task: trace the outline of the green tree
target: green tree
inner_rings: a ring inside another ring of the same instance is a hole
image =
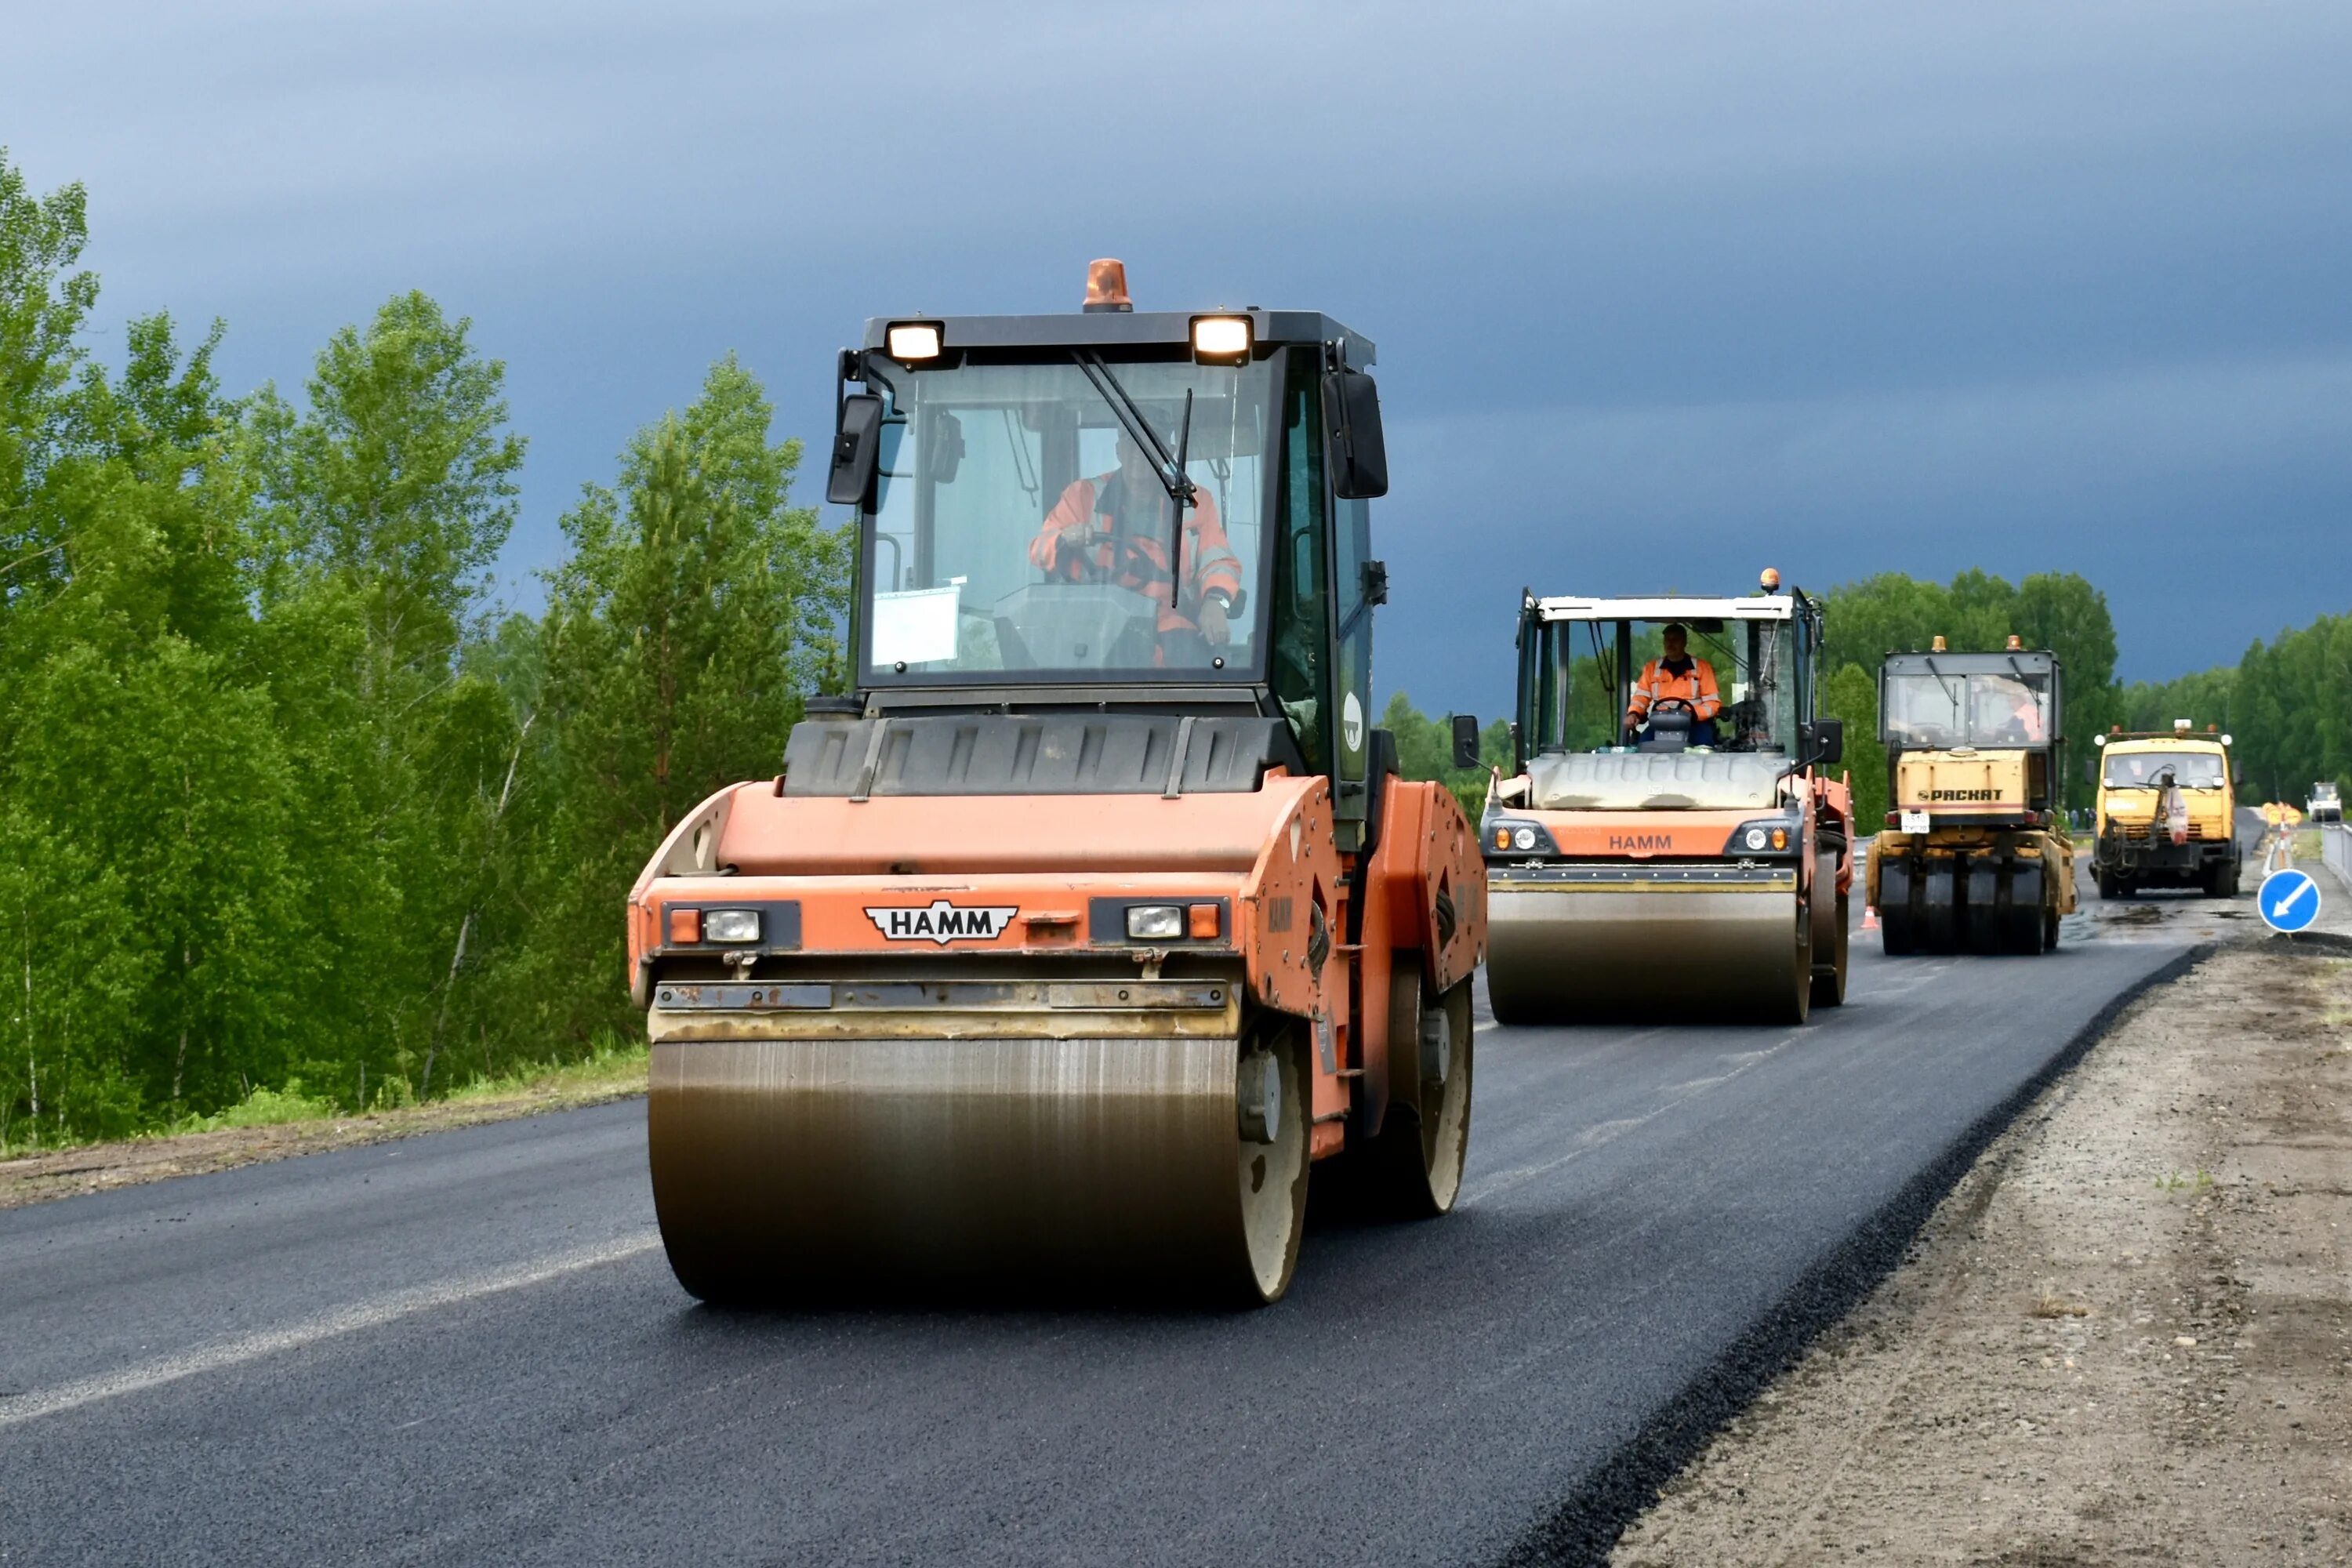
[[[1481,766],[1470,770],[1452,767],[1451,721],[1433,719],[1415,709],[1406,692],[1392,692],[1380,724],[1395,737],[1400,774],[1408,780],[1442,782],[1453,793],[1473,822],[1479,820],[1491,778],[1490,768],[1500,767],[1507,775],[1513,769],[1509,720],[1497,718],[1481,731]]]
[[[2066,737],[2078,759],[2095,734],[2116,720],[2123,701],[2114,676],[2117,649],[2112,619],[2104,594],[2074,574],[2038,574],[2013,586],[2001,578],[1971,569],[1947,585],[1919,581],[1901,574],[1885,574],[1833,588],[1824,597],[1823,669],[1833,671],[1851,663],[1874,678],[1885,652],[1927,649],[1938,635],[1956,651],[1998,650],[2014,634],[2030,648],[2048,648],[2058,656],[2063,671]],[[2070,804],[2085,804],[2090,795],[2076,762],[2065,764]]]
[[[784,741],[808,694],[841,678],[837,629],[846,614],[848,537],[819,527],[815,512],[788,504],[801,444],[770,440],[772,412],[758,382],[730,356],[712,367],[695,403],[642,430],[625,450],[617,489],[590,487],[562,522],[572,552],[549,578],[549,605],[538,647],[553,805],[534,848],[532,982],[518,989],[538,999],[537,1029],[583,1044],[600,1027],[632,1027],[622,990],[623,899],[644,862],[680,816],[720,786],[778,772]]]
[[[1817,707],[1822,716],[1843,721],[1843,771],[1852,786],[1857,833],[1866,835],[1877,831],[1887,809],[1887,776],[1885,751],[1877,736],[1878,720],[1876,672],[1850,662],[1835,669],[1823,681]]]

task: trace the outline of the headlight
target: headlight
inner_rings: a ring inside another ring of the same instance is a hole
[[[1489,819],[1484,829],[1484,846],[1491,853],[1529,853],[1550,854],[1558,852],[1551,837],[1541,824],[1506,819]]]
[[[888,354],[903,363],[911,363],[939,358],[941,351],[941,331],[939,324],[925,322],[893,323],[887,329],[886,339]]]
[[[1129,907],[1126,912],[1126,929],[1129,938],[1140,940],[1171,940],[1183,937],[1185,930],[1185,911],[1181,905],[1138,905]]]
[[[1204,363],[1238,364],[1247,362],[1253,346],[1253,324],[1249,317],[1205,316],[1193,318],[1191,324],[1191,337],[1194,356]]]
[[[703,912],[703,939],[708,942],[737,944],[757,942],[760,939],[760,912],[755,910],[713,910]]]
[[[1726,845],[1725,853],[1731,856],[1786,854],[1798,841],[1799,829],[1787,818],[1780,817],[1745,824],[1735,829]]]

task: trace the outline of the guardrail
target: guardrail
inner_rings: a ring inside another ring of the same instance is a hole
[[[2352,829],[2340,822],[2321,825],[2323,859],[2347,889],[2352,889]]]

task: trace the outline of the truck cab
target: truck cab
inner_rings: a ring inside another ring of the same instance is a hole
[[[2231,737],[2210,725],[2201,733],[2182,719],[2168,732],[2126,733],[2118,729],[2097,738],[2099,752],[2087,765],[2097,788],[2095,870],[2102,898],[2126,899],[2147,888],[2191,888],[2210,897],[2233,897],[2242,868],[2237,840],[2235,789],[2243,775],[2231,756]]]

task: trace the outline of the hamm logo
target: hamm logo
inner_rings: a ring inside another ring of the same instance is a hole
[[[1636,852],[1667,850],[1674,847],[1671,834],[1654,834],[1612,835],[1609,839],[1609,847],[1612,851],[1626,851]]]
[[[945,900],[937,900],[927,907],[867,907],[866,911],[882,935],[891,941],[929,941],[941,945],[955,940],[992,940],[1003,933],[1018,911],[1017,907],[960,907]]]

